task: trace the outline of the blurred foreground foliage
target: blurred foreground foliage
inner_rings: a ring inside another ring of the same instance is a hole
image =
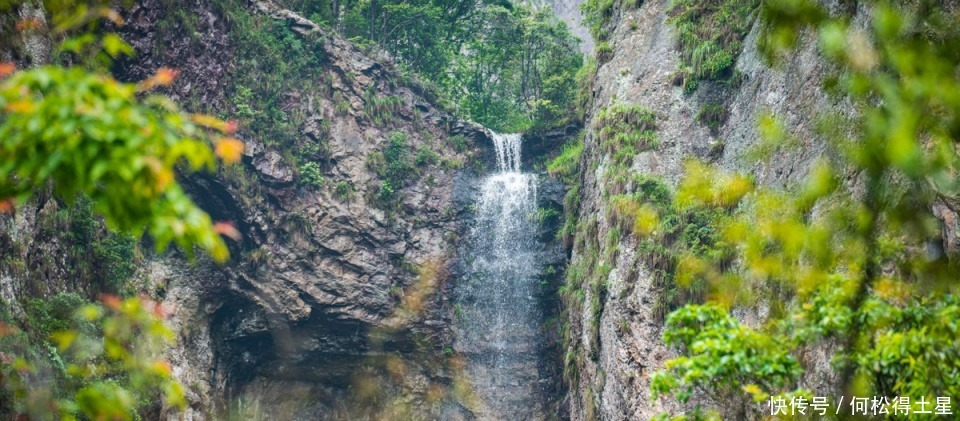
[[[853,15],[829,11],[811,0],[767,0],[762,6],[761,50],[775,64],[792,52],[799,40],[815,37],[824,58],[834,69],[824,81],[824,90],[852,108],[852,112],[827,111],[820,114],[820,133],[828,147],[799,186],[784,188],[757,187],[750,177],[730,174],[702,164],[690,163],[677,193],[675,207],[706,206],[726,210],[731,216],[715,221],[724,247],[735,253],[737,266],[690,254],[680,258],[676,276],[681,285],[706,280],[710,287],[707,303],[687,306],[669,315],[664,340],[680,347],[682,354],[653,377],[654,394],[672,393],[685,402],[697,389],[726,399],[736,397],[762,401],[773,395],[794,396],[903,396],[934,402],[937,397],[960,397],[960,335],[957,256],[943,242],[958,233],[942,229],[932,210],[941,204],[957,203],[960,162],[957,141],[960,130],[960,13],[932,1],[862,1],[866,25],[853,24]],[[804,382],[799,357],[814,346],[833,356],[832,366],[841,390],[811,390],[814,384]],[[772,115],[759,122],[764,141],[760,155],[773,156],[788,145],[800,143]],[[734,308],[757,309],[767,316],[758,323],[743,324],[728,314]],[[675,419],[693,419],[704,415],[684,414]]]
[[[185,404],[183,388],[172,376],[169,363],[159,358],[163,346],[173,341],[173,334],[162,322],[166,311],[160,304],[145,299],[104,296],[101,304],[93,304],[73,293],[62,293],[48,300],[33,300],[27,311],[30,315],[26,330],[9,325],[10,314],[0,314],[0,381],[4,385],[0,395],[6,402],[0,408],[31,419],[73,419],[118,420],[139,418],[136,410],[163,400],[168,409],[183,408]]]
[[[138,84],[120,83],[107,72],[113,59],[134,52],[118,35],[103,30],[102,23],[123,24],[114,2],[48,0],[40,4],[24,1],[0,1],[0,10],[4,15],[4,45],[15,44],[18,37],[39,37],[59,43],[53,64],[31,63],[34,67],[19,69],[12,62],[0,64],[0,211],[8,212],[32,197],[50,192],[60,199],[95,212],[111,229],[119,231],[101,241],[93,238],[91,226],[99,224],[88,216],[81,230],[71,229],[67,234],[79,249],[90,248],[110,265],[102,269],[108,290],[129,293],[135,253],[133,236],[149,234],[160,251],[174,242],[191,257],[197,247],[221,262],[229,257],[222,235],[239,236],[229,223],[215,223],[186,194],[177,181],[177,173],[215,169],[218,156],[225,164],[238,161],[244,145],[230,136],[236,126],[211,116],[184,113],[166,96],[154,93],[155,88],[171,84],[178,72],[164,68]],[[174,335],[164,325],[165,308],[147,299],[103,295],[99,305],[75,293],[61,292],[53,297],[21,299],[22,312],[10,303],[0,303],[0,415],[32,419],[138,419],[144,407],[177,410],[185,406],[183,388],[172,378],[170,365],[159,357]]]
[[[214,152],[202,138],[195,121],[203,119],[182,114],[166,97],[151,95],[141,98],[138,94],[147,84],[136,85],[120,83],[108,76],[75,67],[46,66],[17,72],[0,83],[0,106],[5,111],[0,126],[0,197],[15,197],[20,203],[45,188],[51,179],[54,194],[69,200],[83,194],[92,200],[95,211],[100,214],[111,228],[136,234],[145,229],[155,239],[160,250],[174,240],[189,254],[196,244],[220,260],[227,259],[227,249],[209,216],[194,204],[175,180],[176,165],[184,161],[191,170],[211,169],[215,166]],[[156,78],[162,83],[173,76],[161,73]]]
[[[224,136],[236,130],[235,125],[208,115],[191,115],[183,112],[169,98],[152,92],[156,87],[168,85],[177,77],[177,70],[162,68],[152,77],[137,84],[121,83],[105,71],[106,63],[120,55],[132,55],[132,48],[115,34],[98,30],[96,23],[105,19],[118,26],[123,23],[117,12],[105,6],[60,0],[45,4],[56,27],[46,30],[46,23],[35,18],[16,24],[23,36],[44,30],[51,39],[62,39],[58,49],[64,61],[82,63],[74,66],[49,65],[19,70],[11,62],[0,65],[0,159],[0,198],[8,209],[14,200],[20,204],[50,184],[56,195],[69,201],[82,194],[91,198],[94,208],[111,228],[136,235],[145,231],[155,238],[158,250],[175,241],[190,255],[196,245],[218,260],[225,260],[229,254],[220,234],[236,235],[226,226],[213,224],[209,217],[190,200],[175,179],[177,170],[213,170],[218,156],[228,163],[238,161],[244,145],[239,140]],[[0,7],[8,12],[32,2],[7,2]]]

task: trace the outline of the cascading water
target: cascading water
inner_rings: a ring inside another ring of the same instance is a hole
[[[546,412],[539,366],[540,325],[542,320],[535,296],[541,263],[538,258],[537,222],[533,219],[537,209],[537,179],[535,175],[521,172],[521,134],[493,134],[498,171],[483,179],[477,204],[475,224],[470,234],[470,248],[465,264],[467,275],[458,287],[459,319],[457,349],[467,356],[467,372],[478,402],[476,414],[484,419],[520,419],[543,418]]]

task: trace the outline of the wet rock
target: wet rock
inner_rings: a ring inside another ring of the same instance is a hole
[[[564,143],[574,138],[583,127],[578,122],[564,127],[552,129],[548,131],[537,133],[526,134],[524,138],[524,143],[522,146],[522,154],[525,168],[532,168],[534,159],[538,159],[560,151]]]

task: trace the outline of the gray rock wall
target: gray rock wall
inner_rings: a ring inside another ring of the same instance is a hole
[[[273,148],[249,136],[243,164],[245,181],[225,180],[223,175],[190,180],[191,193],[217,218],[235,221],[245,237],[228,266],[205,264],[190,268],[179,258],[162,257],[151,261],[151,271],[167,285],[167,299],[180,309],[175,318],[183,347],[174,351],[176,371],[186,383],[198,385],[190,403],[196,417],[210,416],[210,411],[237,411],[249,417],[260,414],[279,419],[327,419],[412,411],[461,417],[466,413],[458,399],[448,394],[438,403],[427,398],[433,388],[450,389],[457,375],[441,352],[450,345],[452,309],[449,303],[449,281],[465,210],[453,201],[458,185],[473,182],[471,166],[488,140],[482,128],[459,120],[433,105],[418,86],[395,83],[399,77],[388,61],[374,60],[337,35],[325,31],[293,13],[265,2],[251,4],[253,10],[288,24],[299,36],[321,36],[332,89],[350,109],[337,109],[331,97],[310,97],[299,102],[298,110],[307,114],[301,137],[326,143],[326,158],[322,165],[327,185],[316,189],[296,183],[292,164],[282,146]],[[386,148],[388,131],[406,133],[411,156],[422,146],[438,153],[438,163],[422,166],[402,190],[396,208],[388,211],[373,203],[379,178],[368,164],[372,155]],[[377,126],[364,113],[367,89],[379,96],[395,95],[403,100],[392,121]],[[186,73],[214,75],[221,66],[187,62]],[[469,150],[459,154],[449,143],[450,136],[464,135],[473,143]],[[388,400],[356,393],[363,382],[374,382]],[[397,357],[404,375],[393,378],[382,368]],[[291,87],[287,97],[307,98],[309,94]],[[334,191],[341,182],[351,189],[345,196]],[[463,164],[444,167],[443,161]],[[357,377],[367,371],[370,378]]]
[[[683,173],[683,163],[691,158],[720,165],[727,170],[753,174],[760,185],[783,185],[800,180],[823,148],[814,131],[816,112],[836,106],[819,88],[825,70],[812,42],[803,42],[800,50],[781,66],[773,69],[762,61],[755,45],[759,26],[755,24],[736,67],[745,77],[741,85],[730,87],[706,82],[690,96],[672,82],[679,63],[674,30],[667,22],[668,0],[648,0],[639,7],[617,5],[611,34],[612,58],[599,67],[593,91],[593,104],[586,123],[586,153],[582,163],[581,222],[596,214],[599,225],[594,238],[601,244],[610,229],[601,195],[602,175],[609,157],[600,152],[589,120],[602,107],[621,102],[641,105],[655,112],[659,147],[634,156],[632,168],[636,173],[659,177],[675,187]],[[654,306],[658,292],[653,285],[651,271],[638,257],[637,240],[626,233],[618,246],[619,253],[611,271],[600,326],[599,356],[596,361],[581,357],[579,383],[570,390],[571,419],[648,419],[663,411],[678,412],[687,409],[669,397],[650,400],[650,376],[676,353],[661,343],[662,325],[655,316]],[[798,149],[778,152],[767,162],[752,162],[746,158],[748,151],[759,142],[756,121],[766,111],[780,116],[788,129],[803,142]],[[714,133],[695,119],[701,105],[715,102],[728,103],[730,114],[726,123]],[[569,315],[577,343],[589,354],[591,342],[587,333],[591,315],[587,304],[580,313]],[[805,381],[815,390],[827,391],[832,385],[823,352],[811,351],[808,356],[821,369]],[[742,419],[742,402],[712,402],[708,396],[696,396],[691,403],[719,409],[731,419]],[[741,310],[748,322],[762,308]],[[571,259],[575,262],[585,250],[574,248]],[[588,287],[586,301],[591,299]]]
[[[231,261],[221,266],[201,258],[191,263],[177,251],[145,257],[136,275],[145,292],[176,308],[170,323],[179,338],[169,352],[174,374],[188,390],[188,410],[180,415],[157,408],[161,416],[182,419],[223,418],[226,412],[271,419],[335,419],[410,414],[455,419],[469,417],[469,391],[459,390],[457,357],[443,352],[451,343],[450,283],[463,227],[469,219],[470,188],[488,160],[489,138],[483,127],[460,120],[433,104],[433,96],[420,86],[401,77],[387,57],[372,58],[346,40],[268,2],[245,3],[251,11],[289,25],[298,36],[322,39],[324,81],[293,81],[285,87],[286,111],[305,115],[295,145],[272,145],[242,130],[239,135],[247,145],[243,160],[236,168],[181,179],[195,200],[216,220],[234,222],[244,239],[231,245]],[[163,67],[175,67],[181,74],[167,92],[189,108],[198,104],[225,114],[235,67],[230,37],[231,20],[217,1],[180,2],[142,0],[124,12],[126,25],[116,30],[137,49],[138,57],[115,65],[118,78],[136,82]],[[59,202],[42,193],[32,202],[0,217],[0,294],[17,314],[17,302],[69,290],[96,297],[96,290],[69,276],[73,262],[65,259],[70,244],[54,217]],[[401,189],[395,207],[376,203],[376,188],[380,180],[369,161],[386,146],[388,132],[404,132],[412,158],[421,147],[438,153],[435,162],[421,165]],[[292,150],[307,142],[323,142],[326,152],[320,165],[326,183],[318,189],[299,183]],[[376,123],[365,113],[368,92],[401,99],[390,121]],[[29,57],[2,55],[32,65],[50,49],[31,38],[22,42]],[[162,21],[177,19],[171,10],[197,17],[190,34],[178,24],[161,31]],[[458,152],[449,140],[456,135],[467,137],[467,148]],[[376,396],[358,392],[364,384],[378,384]],[[329,83],[327,90],[309,88]]]

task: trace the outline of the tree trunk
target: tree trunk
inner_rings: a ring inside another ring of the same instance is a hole
[[[340,20],[340,0],[333,0],[332,5],[332,22],[334,27],[337,31],[341,31]]]
[[[376,41],[376,35],[375,37],[376,27],[377,4],[377,0],[370,0],[369,23],[369,39],[375,41]]]

